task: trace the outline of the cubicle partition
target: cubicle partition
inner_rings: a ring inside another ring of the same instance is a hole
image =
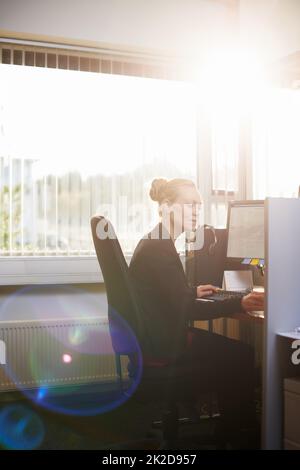
[[[278,335],[283,332],[294,331],[296,327],[300,326],[300,199],[276,198],[266,199],[265,208],[265,241],[266,275],[266,305],[263,380],[263,402],[262,445],[264,449],[282,449],[283,431],[283,380],[284,376],[280,354],[279,339]],[[291,348],[291,357],[293,352]]]

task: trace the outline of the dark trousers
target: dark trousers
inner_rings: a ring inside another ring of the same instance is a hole
[[[217,334],[194,328],[189,328],[189,343],[186,351],[181,359],[186,363],[196,361],[199,366],[206,364],[204,371],[202,367],[202,380],[206,382],[210,390],[217,392],[220,411],[226,431],[229,432],[234,432],[239,429],[253,427],[255,424],[255,407],[254,400],[255,378],[255,372],[254,351],[252,347],[239,341],[231,339]]]

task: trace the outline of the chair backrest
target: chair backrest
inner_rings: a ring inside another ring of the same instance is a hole
[[[133,336],[135,336],[142,351],[146,346],[146,338],[143,330],[143,326],[137,298],[133,285],[131,281],[128,267],[118,240],[111,222],[104,217],[99,215],[92,217],[91,224],[93,239],[97,257],[101,268],[106,288],[108,307],[109,326],[110,326],[113,347],[116,353],[121,354],[129,354],[135,352],[136,347]]]
[[[204,243],[203,248],[194,252],[194,256],[191,260],[190,265],[187,269],[191,271],[189,278],[192,279],[194,285],[207,284],[211,284],[222,287],[223,274],[225,267],[226,253],[227,233],[226,229],[215,229],[216,243],[212,252],[208,249],[214,245],[214,237],[212,231],[209,229],[204,229]]]
[[[204,235],[204,244],[202,249],[194,252],[194,256],[190,260],[187,267],[189,278],[194,285],[208,284],[212,284],[216,286],[222,287],[222,285],[224,270],[249,270],[249,265],[243,265],[239,262],[237,262],[226,258],[227,242],[227,229],[215,229],[216,245],[214,242],[214,237],[211,230],[205,228]],[[215,244],[213,251],[211,253],[209,248]],[[258,280],[256,284],[260,284]]]

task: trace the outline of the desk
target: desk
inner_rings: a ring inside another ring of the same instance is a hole
[[[224,316],[226,317],[221,317],[220,316],[221,320],[213,319],[214,325],[218,325],[216,330],[211,326],[208,327],[209,330],[228,336],[228,331],[227,324],[228,320],[236,320],[244,322],[255,322],[255,324],[264,324],[264,312],[241,312],[228,315]],[[254,292],[264,292],[264,287],[255,285],[253,289]],[[204,302],[215,302],[212,300],[210,300],[205,298],[198,298],[197,301]],[[230,336],[236,339],[239,339],[239,335],[236,334],[236,330],[234,336],[230,335]],[[202,329],[205,323],[205,322],[197,322]],[[211,320],[206,320],[206,322],[211,322]]]
[[[240,325],[246,325],[247,323],[251,324],[260,325],[264,325],[264,312],[240,312],[229,316],[231,317],[226,317],[227,319],[226,325],[228,322],[228,318],[241,321],[243,323]],[[254,292],[264,292],[264,287],[256,285],[253,289]],[[260,363],[262,359],[262,351],[259,351],[259,354],[256,354],[257,358],[260,358],[256,361]],[[239,335],[236,339],[244,340],[247,338],[243,338],[239,330]],[[227,329],[228,331],[227,325],[225,329],[225,333],[227,336]],[[256,349],[257,344],[253,344],[254,348]],[[251,344],[254,341],[250,341]],[[238,328],[241,330],[241,327]],[[262,349],[262,346],[259,347]]]
[[[255,358],[256,366],[261,368],[263,357],[263,336],[265,320],[263,317],[244,312],[245,313],[239,312],[225,317],[221,317],[217,319],[201,321],[195,321],[194,326],[211,332],[229,337],[229,338],[239,340],[249,344],[255,349]]]
[[[245,312],[241,313],[237,313],[232,315],[231,314],[229,318],[237,320],[252,322],[258,322],[263,324],[265,319],[264,316],[249,312]]]
[[[242,339],[240,337],[239,326],[238,322],[241,322],[247,325],[247,324],[264,325],[265,320],[264,316],[255,313],[247,312],[240,312],[229,315],[226,315],[226,317],[221,317],[218,319],[195,321],[193,326],[203,329],[207,330],[230,337],[234,339]],[[227,325],[229,321],[232,325]],[[203,299],[196,299],[200,301]],[[236,320],[233,323],[232,320]]]

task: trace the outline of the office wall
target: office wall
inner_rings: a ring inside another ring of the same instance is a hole
[[[26,321],[33,320],[62,319],[96,317],[105,317],[107,314],[107,302],[104,284],[77,284],[75,285],[60,285],[12,286],[0,286],[0,321],[15,321],[22,320]]]
[[[223,43],[224,38],[229,38],[236,26],[236,13],[234,2],[218,0],[67,0],[0,0],[0,29],[28,33],[95,41],[126,46],[158,49],[186,54],[196,54],[212,44]],[[256,48],[263,57],[273,60],[300,49],[300,0],[240,0],[240,23],[241,43],[247,46]]]
[[[133,47],[167,50],[182,54],[188,54],[199,50],[211,43],[222,40],[232,29],[236,18],[236,9],[225,5],[233,3],[221,0],[84,0],[0,0],[0,29],[35,34],[39,34],[86,40]]]
[[[248,47],[256,49],[264,59],[272,61],[284,56],[292,53],[300,49],[300,0],[240,0],[240,31],[242,43]]]

